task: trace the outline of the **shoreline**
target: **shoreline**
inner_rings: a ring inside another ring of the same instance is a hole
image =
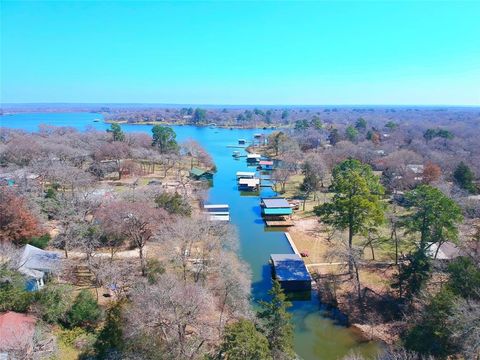
[[[209,127],[223,129],[250,129],[269,130],[273,130],[283,128],[288,128],[288,126],[242,126],[231,124],[220,125],[216,124],[196,124],[185,122],[179,122],[157,121],[128,122],[127,120],[104,120],[103,122],[107,124],[116,124],[123,125],[121,124],[136,125],[152,125],[175,126],[186,126]]]

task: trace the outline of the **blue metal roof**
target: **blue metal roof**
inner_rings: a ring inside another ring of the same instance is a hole
[[[299,255],[295,254],[272,254],[271,257],[275,271],[275,274],[278,281],[311,281],[311,277],[307,269],[303,260]]]
[[[289,207],[287,208],[265,208],[263,209],[263,213],[266,215],[289,215],[293,213],[293,210]]]

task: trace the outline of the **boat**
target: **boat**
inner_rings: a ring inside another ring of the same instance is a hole
[[[235,158],[239,158],[240,156],[240,151],[233,151],[232,157],[233,156]]]

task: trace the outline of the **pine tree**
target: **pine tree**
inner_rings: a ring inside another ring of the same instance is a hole
[[[220,351],[222,359],[231,360],[241,359],[246,360],[270,360],[271,358],[268,340],[265,336],[256,329],[254,324],[250,321],[245,319],[242,319],[237,322],[229,325],[226,327],[222,345]]]
[[[272,289],[268,292],[272,299],[269,301],[261,301],[260,303],[261,309],[258,316],[263,322],[265,336],[266,336],[274,359],[290,359],[294,357],[293,344],[293,326],[291,322],[292,316],[287,311],[291,304],[286,298],[280,284],[277,280],[274,279]]]

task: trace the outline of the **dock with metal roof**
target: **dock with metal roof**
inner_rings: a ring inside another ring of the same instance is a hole
[[[283,289],[287,291],[300,291],[311,290],[311,285],[312,279],[303,260],[299,254],[271,254],[270,259],[272,266],[272,274],[275,279],[279,281]]]

